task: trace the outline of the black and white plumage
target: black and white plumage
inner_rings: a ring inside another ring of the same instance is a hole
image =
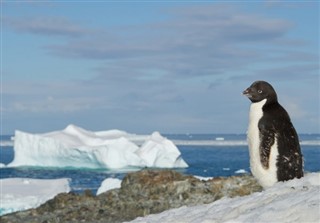
[[[298,136],[287,112],[278,102],[276,93],[273,87],[268,83],[264,81],[256,81],[242,93],[249,98],[252,103],[250,107],[249,122],[247,136],[249,148],[251,172],[258,181],[264,188],[272,186],[275,182],[289,180],[295,178],[299,178],[303,177],[303,158],[300,147]]]

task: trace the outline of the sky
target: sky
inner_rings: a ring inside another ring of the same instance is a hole
[[[298,133],[320,133],[320,123],[319,22],[319,1],[133,1],[58,1],[15,1],[3,0],[1,4],[1,134],[14,134],[15,129],[33,133],[40,133],[63,129],[69,124],[74,124],[91,131],[117,129],[139,134],[147,134],[157,131],[163,133],[245,133],[247,129],[250,101],[241,93],[256,80],[265,80],[272,84],[277,92],[280,104],[287,110]]]

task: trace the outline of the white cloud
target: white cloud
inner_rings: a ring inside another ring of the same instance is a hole
[[[79,37],[84,35],[91,31],[81,27],[74,22],[72,22],[66,17],[47,17],[49,16],[43,17],[9,17],[7,16],[3,18],[3,24],[8,27],[13,29],[18,32],[34,34],[41,35],[56,36]]]

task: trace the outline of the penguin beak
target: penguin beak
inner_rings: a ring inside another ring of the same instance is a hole
[[[248,97],[249,98],[253,96],[250,94],[250,88],[247,88],[246,90],[242,92],[243,95]]]

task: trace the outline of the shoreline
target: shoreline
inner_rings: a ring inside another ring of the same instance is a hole
[[[223,197],[231,197],[247,195],[262,190],[253,177],[249,175],[213,178],[206,181],[171,170],[143,170],[131,173],[128,173],[123,180],[119,189],[113,189],[96,196],[87,191],[83,194],[67,193],[58,194],[57,196],[36,208],[4,215],[0,217],[0,222],[54,222],[58,219],[63,222],[79,222],[84,220],[87,222],[120,222],[133,220],[138,217],[142,217],[151,214],[159,213],[170,209],[185,206],[191,206],[210,203]]]

